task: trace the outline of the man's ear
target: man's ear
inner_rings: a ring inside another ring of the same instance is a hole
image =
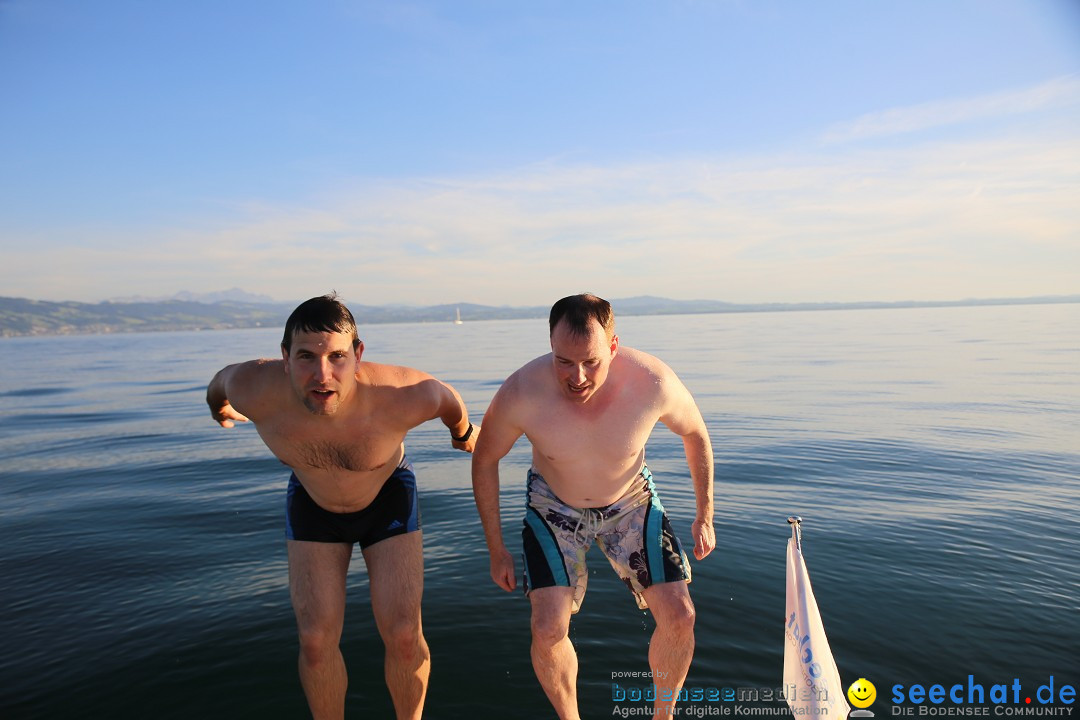
[[[611,356],[613,359],[616,355],[619,347],[619,339],[618,335],[613,335],[610,344],[610,348]]]
[[[361,360],[361,357],[364,350],[364,346],[363,341],[358,341],[358,345],[355,349],[355,359],[358,364]]]
[[[281,350],[285,373],[288,374],[289,358],[289,352],[286,348],[284,344],[281,345]]]

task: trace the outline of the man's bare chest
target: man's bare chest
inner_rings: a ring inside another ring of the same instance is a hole
[[[395,456],[403,438],[395,434],[369,426],[361,425],[338,429],[332,432],[317,432],[305,427],[283,423],[269,428],[259,428],[259,433],[270,450],[283,462],[291,467],[330,471],[341,470],[349,472],[370,472],[380,469]]]
[[[567,459],[583,455],[604,455],[619,458],[635,454],[643,448],[657,421],[657,416],[640,407],[614,406],[601,413],[586,413],[569,411],[551,410],[535,413],[526,429],[526,434],[534,448],[552,460]]]

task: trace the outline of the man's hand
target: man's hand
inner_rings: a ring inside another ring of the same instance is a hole
[[[500,551],[495,551],[491,552],[490,572],[492,578],[497,585],[508,592],[514,591],[516,584],[516,580],[514,562],[511,554],[505,548]]]
[[[711,521],[695,520],[692,525],[692,534],[694,541],[694,554],[697,560],[701,560],[711,553],[715,546],[715,532]]]
[[[467,440],[461,441],[452,438],[452,444],[454,448],[470,453],[472,453],[480,433],[481,427],[479,424],[472,424],[472,430]]]
[[[216,410],[211,411],[213,419],[219,423],[222,428],[230,428],[234,427],[234,422],[249,422],[249,419],[235,410],[227,401],[223,406]]]

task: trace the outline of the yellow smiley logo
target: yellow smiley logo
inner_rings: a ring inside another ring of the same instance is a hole
[[[876,698],[876,688],[871,682],[864,678],[860,678],[849,686],[847,696],[851,704],[858,708],[866,708],[870,706]]]

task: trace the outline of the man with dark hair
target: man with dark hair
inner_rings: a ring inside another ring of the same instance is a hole
[[[549,317],[551,353],[532,360],[509,377],[496,393],[484,418],[485,431],[473,454],[473,488],[489,551],[491,577],[505,591],[516,587],[514,562],[500,534],[499,463],[523,433],[532,444],[532,466],[527,475],[527,502],[523,533],[524,589],[531,602],[532,662],[538,678],[560,719],[579,718],[576,693],[577,657],[568,635],[570,619],[582,603],[587,581],[585,554],[594,539],[641,607],[650,609],[656,623],[648,653],[656,695],[654,715],[671,715],[693,655],[695,610],[687,589],[691,569],[657,496],[644,456],[644,446],[658,420],[682,438],[696,497],[696,517],[692,525],[695,557],[700,561],[714,549],[712,447],[702,416],[689,392],[670,368],[653,356],[620,345],[609,303],[593,295],[574,295],[556,302]]]
[[[564,321],[571,332],[576,335],[584,335],[588,334],[590,319],[595,319],[600,325],[608,338],[614,337],[614,314],[609,302],[592,294],[581,294],[566,297],[556,302],[549,313],[549,334],[553,334],[560,321]]]
[[[320,332],[343,333],[350,335],[352,347],[356,349],[360,344],[354,317],[335,292],[328,295],[312,298],[300,304],[292,313],[286,322],[281,345],[287,354],[291,349],[294,334],[299,331],[310,332]]]
[[[470,423],[464,402],[452,387],[416,369],[360,361],[364,349],[352,315],[334,294],[305,301],[289,317],[281,346],[282,360],[255,360],[228,366],[216,374],[207,388],[207,401],[214,419],[224,428],[249,419],[273,454],[293,470],[286,493],[286,523],[290,592],[300,634],[299,676],[314,719],[343,718],[347,676],[339,646],[344,620],[347,572],[354,543],[359,543],[367,566],[373,615],[385,646],[385,677],[398,718],[421,718],[431,659],[421,626],[422,547],[415,477],[404,450],[404,438],[410,429],[436,417],[448,427],[454,448],[471,453],[481,428]]]

